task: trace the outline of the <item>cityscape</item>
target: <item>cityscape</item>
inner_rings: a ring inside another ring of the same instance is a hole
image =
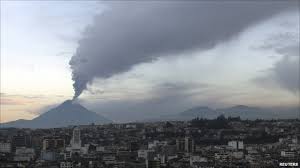
[[[300,0],[212,0],[161,0],[138,1],[134,0],[108,0],[44,1],[0,0],[0,168],[267,168],[300,167],[300,10]]]
[[[230,117],[226,118],[221,115],[215,119],[207,120],[209,119],[196,118],[190,121],[175,121],[136,123],[113,124],[97,125],[93,124],[49,129],[28,129],[2,128],[0,131],[0,145],[1,161],[0,167],[28,167],[37,168],[41,167],[62,168],[197,168],[220,167],[274,167],[287,166],[298,167],[300,159],[300,119],[280,120],[242,120],[238,117]]]

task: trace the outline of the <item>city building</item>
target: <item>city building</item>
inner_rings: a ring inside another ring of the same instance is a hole
[[[11,153],[11,143],[7,142],[0,142],[0,153]]]
[[[77,149],[75,148],[80,149],[81,147],[81,140],[80,133],[80,129],[79,127],[75,127],[73,130],[73,135],[71,141],[71,146],[73,149]]]
[[[46,150],[60,150],[65,148],[65,140],[61,138],[57,137],[47,137],[43,139],[43,148],[41,149]]]
[[[17,147],[16,150],[14,158],[14,161],[32,161],[30,160],[34,159],[35,155],[34,149],[32,148],[21,147]]]
[[[233,149],[237,150],[241,150],[244,149],[244,145],[243,141],[237,141],[233,140],[235,141],[230,141],[228,142],[228,146],[232,148]]]
[[[189,137],[185,137],[185,142],[184,140],[185,145],[184,148],[185,152],[190,153],[194,152],[195,147],[194,144],[194,140],[193,139]]]
[[[73,168],[73,163],[71,162],[60,162],[60,168]]]

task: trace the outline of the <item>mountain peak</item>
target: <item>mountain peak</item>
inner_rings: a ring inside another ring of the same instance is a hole
[[[111,121],[100,115],[87,109],[83,106],[78,103],[78,102],[70,100],[67,100],[63,102],[63,103],[52,109],[31,120],[14,122],[11,124],[6,124],[12,127],[38,128],[47,128],[62,127],[70,125],[82,125],[94,123],[97,124],[109,123]]]
[[[67,100],[63,102],[60,106],[72,106],[76,105],[79,106],[83,106],[81,105],[76,101],[74,100]]]
[[[76,101],[72,100],[67,100],[63,102],[63,103],[52,109],[49,111],[56,111],[60,113],[65,112],[90,112],[90,111]]]

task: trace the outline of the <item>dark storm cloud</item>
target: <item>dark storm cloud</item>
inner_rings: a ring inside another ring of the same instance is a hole
[[[196,49],[208,49],[213,47],[217,44],[233,37],[249,26],[284,10],[297,6],[297,1],[281,2],[239,2],[234,2],[165,2],[149,3],[145,2],[141,3],[126,3],[110,4],[111,8],[100,15],[96,16],[92,25],[87,28],[82,38],[79,42],[79,46],[76,51],[70,62],[71,68],[73,72],[74,87],[75,93],[74,98],[78,97],[91,81],[96,78],[108,78],[116,74],[128,71],[135,65],[145,62],[150,62],[160,56],[171,55]]]

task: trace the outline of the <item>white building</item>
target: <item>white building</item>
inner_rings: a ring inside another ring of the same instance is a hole
[[[281,156],[284,157],[291,158],[296,156],[296,152],[294,151],[281,151]]]
[[[71,159],[71,151],[64,151],[59,154],[62,155],[65,161],[66,160]]]
[[[107,165],[116,163],[116,159],[115,155],[105,155],[104,157],[103,155],[103,160],[106,165],[107,163]]]
[[[167,145],[167,141],[162,141],[154,140],[153,142],[149,142],[148,145],[148,149],[152,149],[158,146],[166,146]]]
[[[242,159],[244,157],[244,153],[241,151],[236,151],[232,152],[232,157],[236,159]]]
[[[43,150],[42,149],[41,154],[40,156],[41,160],[50,161],[55,161],[57,156],[56,152]]]
[[[240,150],[244,149],[244,146],[243,141],[238,141],[238,149],[242,149]]]
[[[171,155],[167,156],[167,159],[168,161],[174,159],[178,158],[178,156],[176,155]]]
[[[297,137],[293,137],[292,140],[293,145],[294,144],[298,144],[298,138]]]
[[[138,150],[138,158],[142,158],[147,159],[148,157],[148,150]]]
[[[184,146],[185,152],[191,153],[189,152],[194,152],[194,140],[188,137],[185,137],[184,142]]]
[[[88,152],[89,145],[86,145],[82,147],[80,134],[80,130],[79,127],[75,127],[73,130],[73,133],[72,138],[70,144],[71,145],[67,147],[66,150],[67,151],[71,153],[71,155],[74,153],[83,154],[87,154]]]
[[[190,165],[192,166],[197,163],[208,162],[207,158],[199,156],[194,155],[190,157]]]
[[[73,168],[73,163],[71,162],[61,162],[60,164],[60,168]]]
[[[154,158],[157,158],[153,160],[159,160],[161,164],[166,164],[166,156],[165,155],[157,154],[158,155]]]
[[[136,129],[137,127],[137,125],[135,124],[126,124],[125,127],[127,129]]]
[[[103,146],[97,146],[96,149],[97,152],[104,152],[105,151],[105,147]]]
[[[4,142],[0,142],[0,153],[10,153],[11,151],[11,143]]]
[[[79,127],[75,127],[73,130],[73,135],[71,140],[71,144],[72,148],[77,148],[77,149],[81,148],[81,142],[80,131]]]
[[[229,157],[230,156],[229,153],[223,152],[219,152],[221,153],[215,153],[214,156],[215,160],[227,160]]]
[[[244,149],[244,146],[243,141],[229,141],[228,144],[228,146],[232,148],[233,149],[237,149],[235,150],[240,149],[238,150],[243,149]]]
[[[35,156],[35,153],[33,148],[19,147],[17,147],[16,150],[15,154],[14,161],[28,161],[32,160]]]
[[[229,141],[228,144],[228,146],[234,149],[237,149],[237,141]]]

